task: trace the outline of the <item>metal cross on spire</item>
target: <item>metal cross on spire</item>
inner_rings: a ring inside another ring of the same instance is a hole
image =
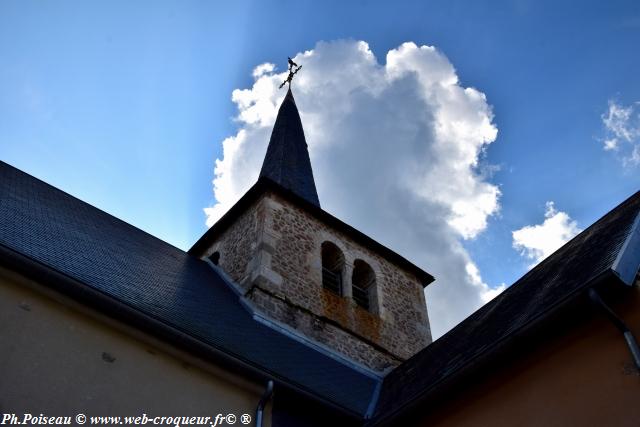
[[[292,80],[295,75],[302,67],[300,64],[300,66],[296,63],[289,57],[288,58],[289,73],[288,76],[279,87],[280,88],[281,88],[286,84],[288,83],[290,88]]]

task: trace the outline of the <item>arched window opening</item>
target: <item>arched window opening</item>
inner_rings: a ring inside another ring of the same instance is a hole
[[[361,260],[355,260],[354,265],[352,279],[352,293],[353,299],[358,305],[367,310],[369,310],[371,305],[371,296],[375,286],[375,274],[372,268],[365,262]]]
[[[210,255],[209,258],[214,265],[218,265],[219,263],[220,257],[220,253],[217,251],[216,251]]]
[[[342,295],[342,274],[344,267],[344,256],[341,250],[334,244],[330,242],[324,242],[321,247],[322,267],[322,283],[323,287],[339,295]]]

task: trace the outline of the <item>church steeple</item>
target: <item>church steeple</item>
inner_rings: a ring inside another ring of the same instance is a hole
[[[290,89],[280,105],[258,181],[191,249],[190,253],[212,262],[228,274],[246,306],[253,312],[255,320],[264,319],[273,327],[301,337],[340,358],[369,368],[380,373],[410,357],[431,342],[431,337],[423,288],[433,281],[433,277],[408,261],[320,208],[307,146],[300,116]],[[281,86],[289,84],[301,67],[290,59],[288,76]]]
[[[301,120],[290,87],[280,107],[260,173],[260,177],[266,177],[272,180],[313,204],[319,207],[320,205],[316,189],[308,151]]]

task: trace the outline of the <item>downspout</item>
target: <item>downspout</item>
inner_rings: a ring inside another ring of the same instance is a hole
[[[273,380],[269,380],[266,389],[259,402],[256,411],[256,427],[263,427],[263,416],[264,408],[271,398],[273,394],[274,383]]]
[[[610,307],[607,306],[594,288],[590,288],[588,292],[589,297],[593,304],[600,308],[611,321],[618,330],[622,332],[637,369],[640,370],[640,348],[634,336],[622,319],[615,314]]]

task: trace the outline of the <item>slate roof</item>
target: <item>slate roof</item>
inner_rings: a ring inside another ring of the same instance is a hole
[[[489,303],[474,313],[451,331],[386,375],[380,388],[377,380],[255,321],[217,272],[202,260],[170,245],[7,164],[0,161],[0,263],[12,262],[9,252],[28,258],[31,267],[38,266],[78,282],[84,287],[156,321],[168,330],[174,330],[245,365],[251,366],[280,382],[317,397],[358,417],[364,416],[379,390],[372,424],[386,423],[395,415],[456,377],[459,372],[472,366],[481,357],[489,357],[518,332],[541,319],[549,312],[583,292],[604,276],[628,285],[632,283],[640,264],[640,192],[635,194],[573,239]]]
[[[389,418],[405,407],[450,381],[456,374],[469,367],[481,357],[489,357],[518,332],[534,323],[552,310],[580,294],[603,278],[628,285],[632,285],[640,264],[640,191],[632,196],[577,236],[525,275],[500,295],[474,313],[456,327],[389,373],[384,379],[375,414],[377,423]]]
[[[291,89],[289,89],[279,109],[265,157],[260,173],[260,177],[267,177],[287,189],[313,204],[320,207],[305,137],[300,117]]]
[[[0,161],[0,262],[7,264],[7,253],[26,257],[33,266],[40,266],[83,284],[86,288],[157,321],[171,330],[176,330],[211,348],[260,371],[282,383],[292,385],[350,413],[362,416],[366,411],[378,381],[356,370],[254,320],[216,271],[205,262],[45,183]]]

